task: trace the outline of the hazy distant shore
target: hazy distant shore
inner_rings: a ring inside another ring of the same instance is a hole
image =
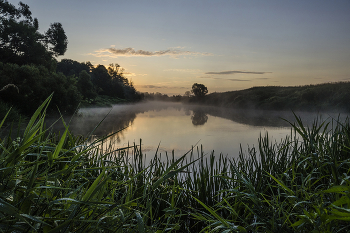
[[[338,82],[336,83],[327,83],[315,85],[310,85],[290,87],[275,86],[255,87],[243,90],[220,93],[212,93],[207,95],[202,98],[197,98],[193,97],[186,100],[187,102],[225,107],[231,108],[248,109],[273,110],[312,111],[325,111],[348,112],[350,111],[350,82]]]

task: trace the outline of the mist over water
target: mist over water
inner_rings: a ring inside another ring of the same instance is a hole
[[[267,111],[237,110],[195,105],[186,105],[179,103],[154,101],[154,102],[120,105],[115,105],[111,108],[83,108],[79,110],[78,114],[70,119],[65,118],[65,122],[70,122],[69,127],[73,134],[88,135],[95,129],[93,133],[94,137],[101,137],[119,131],[109,139],[118,148],[135,144],[139,145],[142,138],[142,152],[149,158],[153,157],[159,144],[158,154],[170,155],[174,149],[175,157],[180,157],[194,146],[202,146],[205,153],[209,155],[213,150],[217,156],[221,153],[230,157],[237,157],[242,146],[243,152],[252,147],[257,147],[259,135],[268,134],[272,142],[280,140],[291,134],[291,127],[287,121],[294,122],[295,118],[292,111]],[[318,117],[324,119],[339,118],[339,113],[317,113],[295,112],[302,118],[304,125],[310,125]],[[64,128],[60,122],[55,125],[54,130],[63,132]]]

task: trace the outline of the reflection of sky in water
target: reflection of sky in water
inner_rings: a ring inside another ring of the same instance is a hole
[[[294,122],[294,117],[292,112],[277,112],[241,111],[210,107],[183,105],[179,103],[171,103],[158,102],[154,103],[141,103],[133,105],[117,105],[112,108],[98,108],[80,109],[80,117],[76,117],[71,121],[70,128],[74,134],[88,135],[99,122],[109,113],[109,114],[93,134],[99,136],[112,133],[126,127],[126,128],[109,139],[119,148],[134,144],[139,145],[142,138],[142,152],[149,157],[153,157],[159,144],[158,154],[165,155],[165,151],[170,155],[173,149],[175,152],[175,156],[179,157],[188,151],[193,145],[202,146],[205,154],[209,154],[214,150],[216,155],[222,153],[229,156],[237,157],[239,153],[241,143],[243,151],[247,151],[248,147],[258,146],[258,139],[260,134],[264,136],[268,132],[271,142],[278,141],[290,134],[291,131],[288,123],[279,118],[282,117]],[[318,114],[300,113],[303,120],[310,123]],[[334,118],[338,114],[333,114]]]
[[[134,142],[138,144],[141,137],[143,150],[146,155],[152,156],[160,142],[159,153],[164,154],[166,150],[169,155],[173,149],[177,157],[185,153],[194,145],[203,145],[204,153],[210,153],[213,149],[217,154],[221,153],[233,156],[238,156],[240,142],[244,149],[247,144],[252,145],[256,143],[261,131],[264,135],[265,127],[258,127],[241,124],[230,120],[208,115],[208,121],[203,125],[197,126],[193,125],[189,116],[185,114],[184,110],[178,110],[170,108],[158,111],[153,111],[137,114],[133,124],[124,130],[123,137],[118,146],[124,146]],[[278,139],[285,136],[290,131],[289,128],[284,128],[268,127],[269,133]]]

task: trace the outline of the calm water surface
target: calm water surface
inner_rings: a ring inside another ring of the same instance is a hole
[[[205,154],[209,154],[214,150],[216,155],[223,154],[232,157],[237,157],[241,146],[244,152],[250,147],[257,146],[259,135],[265,135],[267,132],[272,141],[279,141],[292,133],[290,124],[281,118],[294,122],[293,112],[232,110],[220,108],[189,105],[184,105],[180,103],[156,102],[150,102],[129,105],[116,105],[111,108],[84,108],[80,110],[78,116],[71,119],[70,128],[74,134],[89,135],[102,119],[104,119],[98,128],[93,133],[96,138],[122,130],[110,139],[117,147],[124,147],[132,143],[140,144],[140,139],[142,139],[142,150],[145,155],[149,157],[153,157],[159,144],[158,153],[164,154],[167,152],[169,155],[174,150],[175,156],[179,157],[188,151],[193,146],[202,146]],[[338,113],[331,114],[327,113],[323,114],[297,112],[305,124],[311,124],[316,117],[320,116],[325,119],[331,116],[336,118]]]

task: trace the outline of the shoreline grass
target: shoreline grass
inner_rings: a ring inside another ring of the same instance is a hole
[[[238,159],[231,159],[219,154],[216,159],[214,152],[206,157],[200,147],[193,148],[179,159],[175,159],[174,153],[167,155],[165,161],[156,153],[150,163],[146,165],[141,145],[131,145],[124,148],[115,148],[111,145],[105,145],[107,136],[91,143],[85,138],[70,134],[68,125],[62,134],[56,135],[49,132],[44,128],[45,111],[50,101],[50,96],[38,109],[30,120],[24,133],[13,138],[5,137],[0,140],[0,231],[7,232],[204,232],[348,232],[350,227],[350,125],[348,119],[344,122],[333,121],[329,123],[315,121],[312,127],[305,127],[301,119],[296,116],[296,122],[291,124],[292,134],[279,143],[272,143],[267,135],[259,137],[258,148],[250,148],[245,155],[241,149]]]

